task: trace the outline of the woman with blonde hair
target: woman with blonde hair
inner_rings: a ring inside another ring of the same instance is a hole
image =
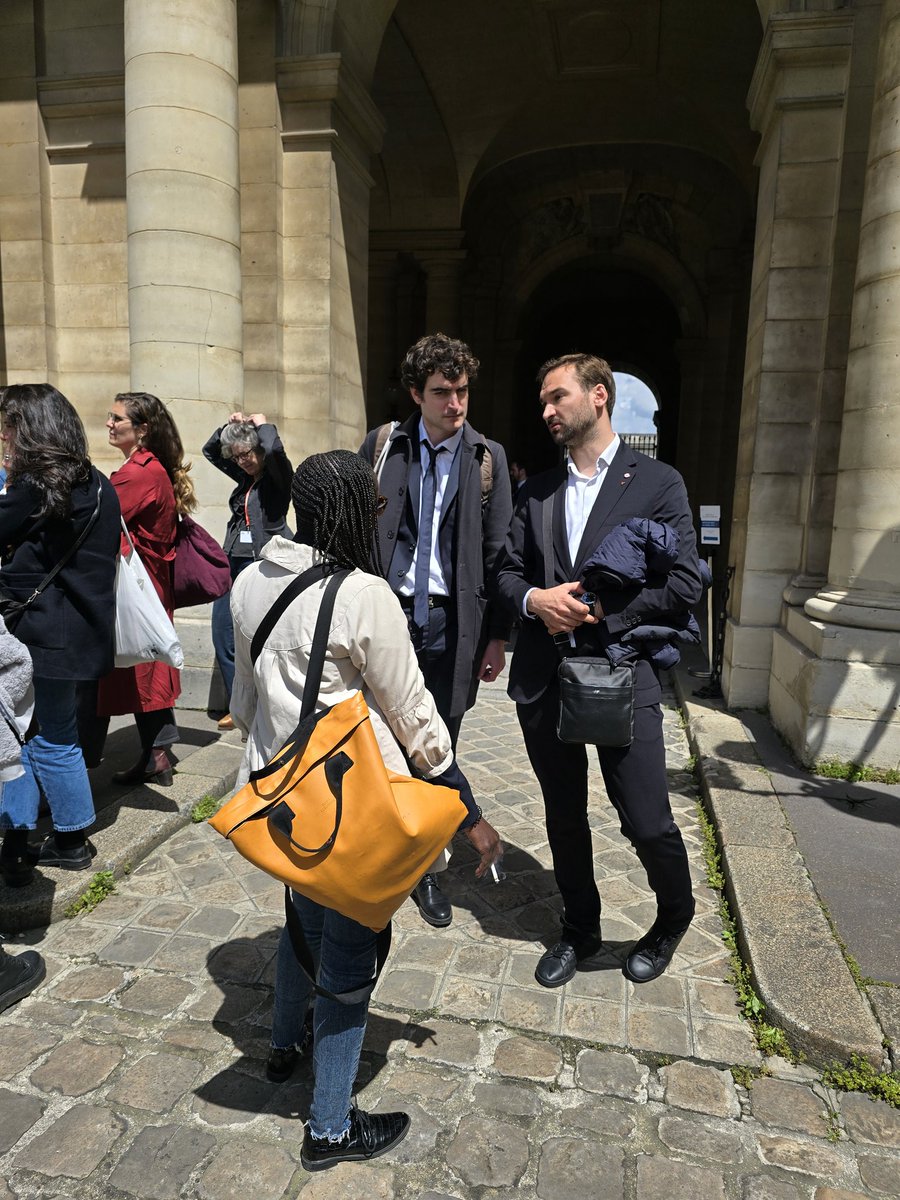
[[[191,513],[197,504],[179,433],[169,410],[157,397],[140,391],[117,394],[106,421],[109,441],[125,458],[124,464],[109,477],[117,492],[127,530],[169,616],[173,615],[172,573],[178,516]],[[133,712],[141,743],[140,755],[133,766],[112,776],[116,783],[132,784],[150,781],[168,787],[171,783],[174,764],[168,748],[179,739],[173,706],[180,693],[180,672],[159,661],[117,669],[100,681],[97,706],[101,728],[111,716]],[[128,551],[127,538],[122,537],[122,552]]]

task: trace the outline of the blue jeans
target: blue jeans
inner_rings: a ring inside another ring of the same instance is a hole
[[[337,1140],[349,1127],[350,1106],[366,1025],[368,1001],[346,1006],[317,995],[314,1010],[314,1059],[315,1081],[308,1125],[313,1135]],[[318,984],[336,993],[361,987],[373,978],[376,960],[376,936],[371,930],[292,891],[292,899],[318,970]],[[286,926],[282,932],[277,959],[272,1036],[272,1046],[286,1048],[300,1041],[311,988],[296,959]]]
[[[35,829],[42,790],[50,806],[54,829],[63,832],[80,830],[94,824],[95,816],[92,794],[78,737],[76,713],[76,681],[48,679],[34,676],[35,714],[41,731],[22,748],[22,764],[26,774],[6,784],[3,790],[0,824],[4,828]]]
[[[215,600],[212,605],[211,624],[212,641],[216,658],[224,683],[229,704],[233,687],[235,651],[234,634],[230,605],[231,598],[230,592]],[[242,570],[252,562],[253,558],[235,558],[229,555],[229,561],[231,568],[232,582]]]

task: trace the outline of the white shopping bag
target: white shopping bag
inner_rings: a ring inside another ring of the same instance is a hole
[[[116,581],[116,648],[115,663],[118,668],[150,661],[160,661],[180,670],[184,664],[183,651],[173,625],[164,608],[123,522],[123,529],[129,544],[129,552],[119,558]]]

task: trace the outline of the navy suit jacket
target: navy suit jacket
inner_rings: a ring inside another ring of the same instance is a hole
[[[527,480],[520,494],[498,571],[498,588],[503,601],[520,615],[525,595],[531,587],[545,588],[580,579],[581,570],[595,548],[613,528],[632,517],[644,517],[671,525],[681,535],[678,559],[667,574],[648,578],[645,586],[623,589],[599,625],[585,625],[576,631],[576,652],[600,654],[608,643],[619,640],[622,633],[640,624],[658,624],[662,615],[688,612],[703,595],[694,528],[684,483],[675,468],[635,451],[622,442],[608,469],[573,563],[570,558],[565,525],[565,495],[567,470],[564,464]],[[555,679],[560,655],[542,620],[523,617],[510,669],[509,694],[518,704],[535,702]],[[636,665],[636,705],[657,703],[660,696],[658,681],[650,663],[642,660]]]

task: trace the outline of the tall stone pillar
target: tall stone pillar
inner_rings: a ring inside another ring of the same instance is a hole
[[[900,364],[900,312],[896,303],[900,281],[900,0],[883,0],[879,45],[852,317],[827,587],[805,603],[805,615],[792,611],[786,630],[794,639],[796,669],[784,684],[794,706],[780,705],[794,721],[785,731],[805,761],[829,757],[895,768],[900,757],[900,527],[897,498],[900,487],[897,447],[900,443],[900,406],[897,401],[897,375]]]
[[[702,473],[701,464],[700,444],[705,435],[703,403],[704,374],[708,345],[703,338],[683,338],[676,343],[681,378],[679,415],[677,439],[677,458],[675,464],[682,475],[692,501],[697,504],[697,490]]]
[[[426,299],[426,333],[443,332],[452,337],[460,336],[460,314],[461,280],[465,250],[449,249],[422,249],[417,257],[426,275],[427,284]],[[455,240],[461,240],[462,234],[456,234]]]
[[[750,92],[752,123],[762,134],[757,160],[761,172],[730,547],[736,575],[726,636],[723,686],[731,706],[765,705],[768,697],[774,633],[780,623],[784,589],[800,567],[806,516],[797,468],[812,458],[812,432],[824,361],[828,310],[829,262],[833,252],[845,118],[844,108],[854,13],[843,11],[781,14],[770,18]]]
[[[282,303],[282,334],[285,399],[283,424],[298,458],[338,446],[357,449],[366,431],[364,396],[369,258],[369,196],[373,181],[368,171],[370,156],[380,148],[384,125],[366,88],[336,52],[279,60],[277,77],[282,119],[283,290]]]
[[[48,214],[44,141],[35,77],[35,21],[33,5],[10,4],[0,6],[0,219],[0,247],[0,383],[39,382],[55,376],[54,331],[48,318],[45,278],[45,224]]]
[[[236,0],[194,0],[190,5],[173,5],[167,0],[124,0],[127,215],[131,386],[168,400],[186,445],[195,454],[219,419],[242,406],[243,389],[238,140]]]

